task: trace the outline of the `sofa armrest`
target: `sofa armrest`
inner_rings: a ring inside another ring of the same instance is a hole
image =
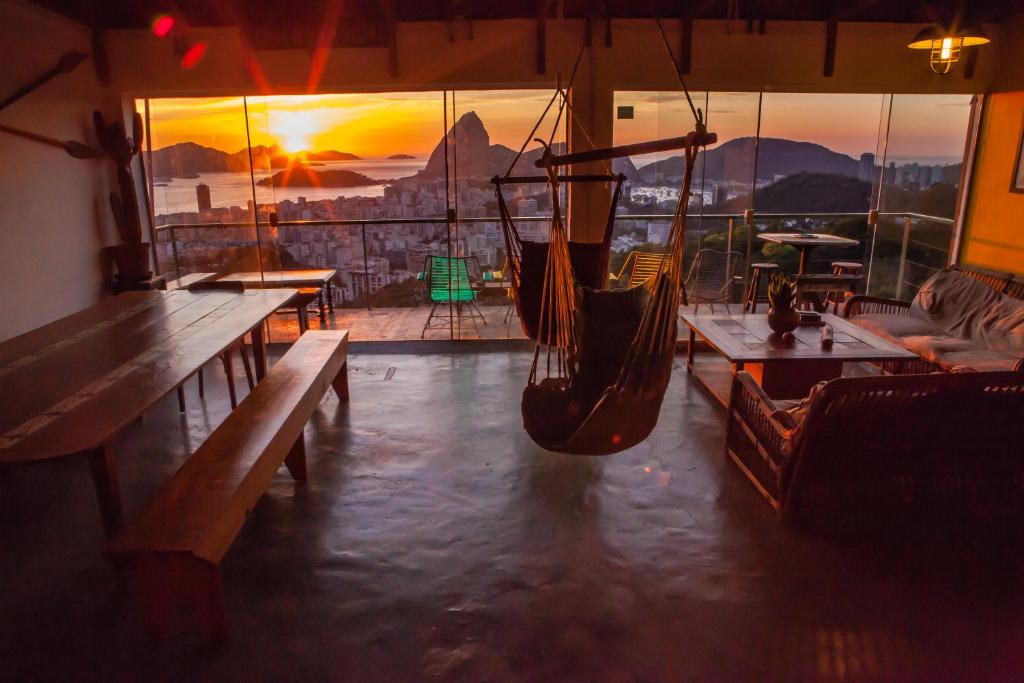
[[[860,314],[877,313],[897,315],[910,315],[911,302],[907,301],[864,295],[854,295],[847,302],[844,308],[843,317],[847,319]]]
[[[793,428],[776,418],[775,414],[779,409],[748,372],[738,372],[734,377],[732,391],[730,397],[729,422],[740,417],[756,439],[758,443],[775,456],[781,456],[789,452],[790,442],[793,432]]]

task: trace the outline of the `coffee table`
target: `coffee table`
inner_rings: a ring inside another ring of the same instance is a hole
[[[826,314],[821,316],[822,323],[832,327],[834,343],[831,349],[823,349],[820,342],[821,325],[799,326],[793,333],[794,339],[788,343],[773,333],[768,325],[766,314],[746,313],[699,313],[684,311],[682,320],[689,328],[688,370],[724,405],[728,404],[733,374],[741,369],[752,373],[770,397],[781,399],[804,398],[816,382],[841,376],[844,362],[895,360],[914,360],[917,355],[834,315]],[[697,336],[703,338],[720,357],[695,359],[694,348]]]

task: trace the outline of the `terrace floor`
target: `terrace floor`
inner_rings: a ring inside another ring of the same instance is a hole
[[[336,308],[333,313],[329,313],[322,327],[332,329],[348,329],[352,341],[389,341],[462,339],[466,340],[525,339],[514,308],[508,317],[508,305],[480,305],[476,310],[484,317],[471,316],[467,307],[460,317],[457,313],[449,324],[448,306],[439,306],[431,323],[431,330],[423,331],[431,310],[430,306],[403,308]],[[274,341],[294,341],[298,336],[297,316],[292,309],[283,311],[271,318],[270,339]],[[321,322],[311,308],[309,315],[311,329],[321,329]]]
[[[1024,670],[1024,611],[1015,551],[998,554],[939,549],[855,547],[793,533],[778,525],[771,509],[723,453],[724,410],[677,364],[657,428],[645,443],[607,458],[561,456],[539,450],[522,431],[518,402],[532,354],[522,351],[420,355],[354,355],[350,358],[352,403],[344,408],[329,394],[307,428],[309,483],[297,486],[282,471],[254,511],[223,566],[232,638],[220,651],[204,649],[198,631],[186,621],[172,638],[157,646],[143,637],[126,588],[100,556],[102,534],[85,462],[72,459],[0,473],[0,679],[19,680],[673,681],[686,680],[1013,680]],[[133,515],[224,417],[229,407],[222,373],[210,368],[205,403],[188,383],[188,413],[180,416],[173,394],[118,440],[127,515]]]

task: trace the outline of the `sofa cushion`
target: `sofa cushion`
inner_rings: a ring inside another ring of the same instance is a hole
[[[850,317],[851,322],[878,336],[900,345],[901,338],[911,336],[928,336],[942,333],[941,328],[925,318],[909,315],[870,313]]]
[[[972,336],[987,348],[1024,355],[1024,302],[1004,295],[999,295],[976,320]]]
[[[972,339],[984,324],[985,312],[1000,300],[1001,295],[988,285],[959,271],[951,270],[943,270],[932,276],[921,288],[912,303],[910,311],[911,316],[929,321],[950,336]]]

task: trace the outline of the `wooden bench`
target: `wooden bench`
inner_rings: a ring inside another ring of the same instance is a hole
[[[348,333],[342,330],[306,332],[156,495],[143,512],[106,545],[105,554],[114,563],[129,569],[144,618],[154,633],[162,635],[179,602],[190,605],[216,641],[227,636],[220,563],[245,522],[246,516],[263,494],[283,462],[297,482],[307,479],[303,429],[331,385],[342,402],[348,402],[346,350]]]
[[[217,273],[190,273],[182,276],[181,278],[167,281],[167,290],[189,289],[191,285],[198,283],[209,281],[216,277]]]

